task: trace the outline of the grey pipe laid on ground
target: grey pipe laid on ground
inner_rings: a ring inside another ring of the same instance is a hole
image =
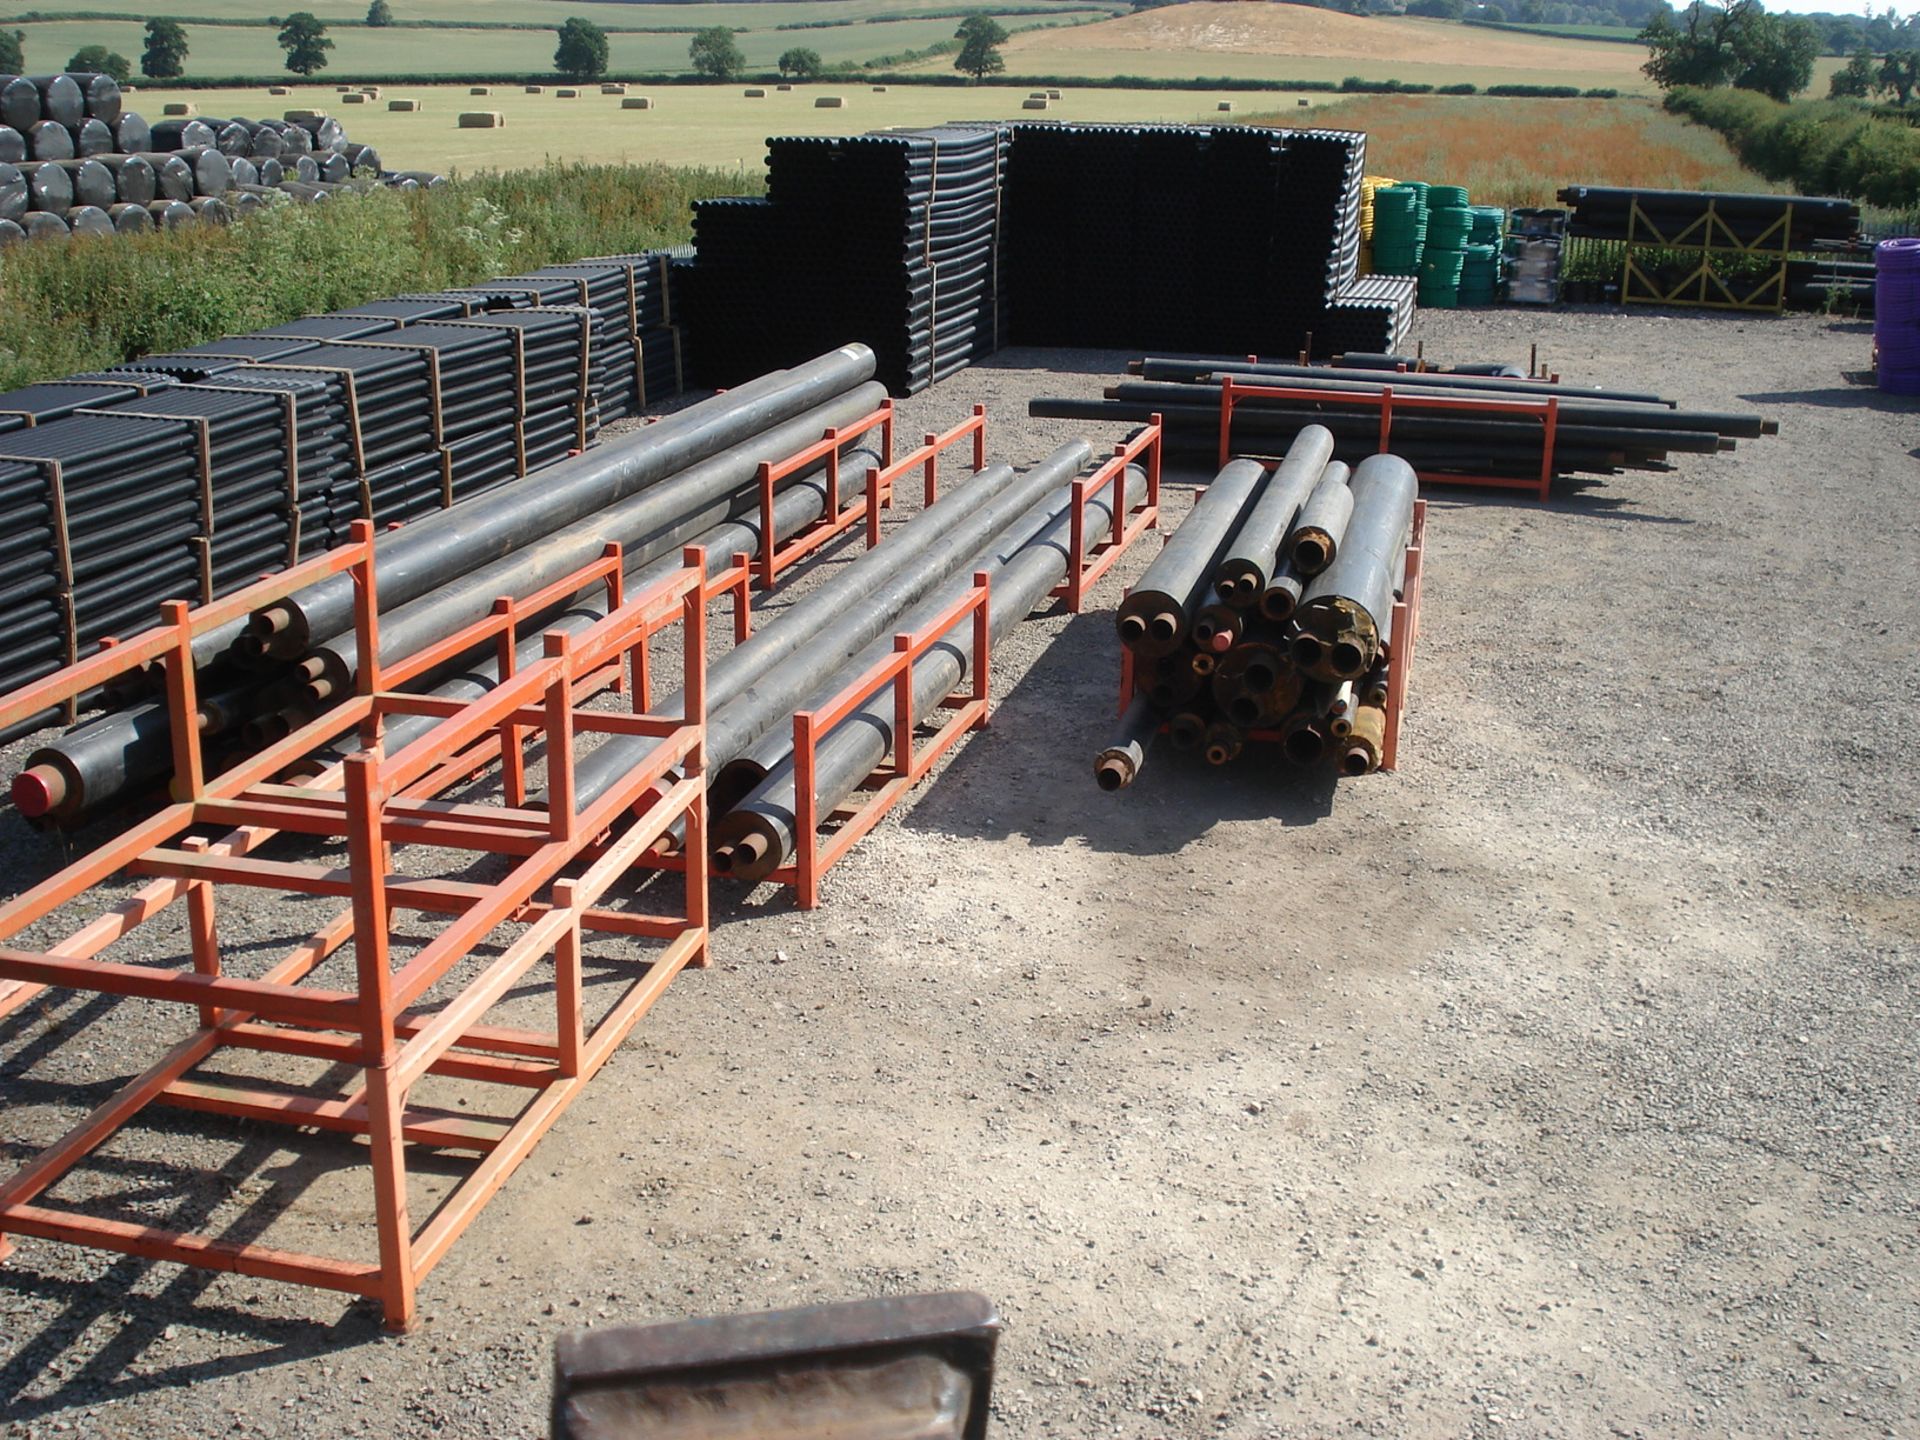
[[[382,606],[400,605],[479,565],[509,553],[812,408],[872,378],[876,362],[868,346],[846,345],[791,370],[774,372],[664,418],[645,429],[548,467],[534,491],[509,485],[381,535],[376,542],[375,572]],[[254,613],[244,638],[250,653],[289,659],[353,627],[352,577],[339,574]]]
[[[1255,460],[1231,460],[1219,473],[1119,607],[1117,626],[1121,640],[1142,657],[1155,658],[1177,649],[1210,583],[1215,566],[1247,507],[1253,502],[1268,472]]]
[[[820,439],[826,428],[848,425],[873,411],[887,396],[883,386],[870,382],[688,468],[663,481],[450,581],[380,617],[380,650],[389,664],[485,616],[500,595],[528,595],[593,561],[611,541],[632,551],[627,563],[640,564],[676,549],[695,535],[727,518],[753,492],[760,463],[781,460]],[[350,631],[313,648],[335,697],[349,692],[359,663],[356,636]],[[842,465],[842,489],[855,488],[866,466]],[[825,470],[824,456],[807,473]],[[848,437],[848,449],[861,437]]]
[[[1147,753],[1159,731],[1161,720],[1147,696],[1136,696],[1121,721],[1115,736],[1095,757],[1094,772],[1097,785],[1104,791],[1114,792],[1127,788],[1134,783],[1143,767]]]
[[[1301,430],[1268,480],[1258,500],[1232,538],[1227,555],[1215,569],[1214,581],[1223,601],[1236,609],[1249,610],[1257,606],[1272,574],[1282,546],[1301,506],[1305,503],[1333,456],[1334,438],[1324,426],[1311,425]]]
[[[1050,490],[994,533],[978,551],[961,559],[932,593],[840,665],[823,674],[794,710],[825,708],[846,684],[886,658],[892,651],[894,635],[918,630],[971,590],[973,574],[985,571],[990,577],[1025,545],[1032,542],[1053,523],[1062,498]],[[793,754],[793,730],[783,717],[778,717],[748,748],[711,772],[709,787],[709,811],[714,817],[723,814],[753,791],[769,773]]]
[[[717,871],[748,882],[760,880],[785,861],[795,844],[796,773],[790,753],[739,806],[714,820],[711,829]],[[1072,497],[1070,488],[1044,501],[1053,518],[999,567],[991,582],[989,642],[997,642],[1043,600],[1064,574],[1070,546]],[[815,748],[814,773],[818,813],[827,814],[849,796],[878,767],[894,744],[894,699],[885,692],[829,733]],[[923,717],[959,685],[972,661],[973,628],[964,624],[920,657],[914,668],[909,714]],[[1145,482],[1143,472],[1131,467],[1101,497],[1087,502],[1089,534],[1112,522],[1110,504],[1125,508],[1127,494],[1138,495]],[[963,575],[942,593],[949,602],[971,585],[971,575]]]
[[[1418,484],[1412,468],[1397,457],[1381,453],[1362,462],[1352,476],[1353,509],[1338,558],[1307,588],[1297,615],[1301,633],[1294,642],[1294,659],[1302,670],[1320,680],[1333,682],[1365,676],[1379,657],[1397,579],[1392,567],[1411,525]]]
[[[707,675],[708,725],[703,754],[711,773],[742,752],[781,715],[790,713],[825,673],[869,642],[1055,482],[1056,471],[1074,472],[1091,452],[1082,440],[1071,444],[1019,477],[1006,466],[992,467],[956,488],[816,590],[802,598],[712,665]],[[588,805],[659,743],[646,737],[615,736],[580,760],[574,773],[578,804]],[[667,698],[658,708],[672,714],[677,702]]]

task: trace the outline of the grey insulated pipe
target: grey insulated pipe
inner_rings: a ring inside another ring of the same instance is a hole
[[[1315,576],[1327,569],[1337,557],[1353,508],[1353,496],[1348,485],[1349,469],[1344,464],[1329,465],[1304,505],[1286,542],[1288,555],[1294,569],[1302,576]]]
[[[709,773],[717,772],[805,699],[846,658],[871,641],[1064,476],[1076,472],[1091,453],[1085,442],[1073,442],[1018,477],[1007,466],[992,467],[954,489],[827,584],[805,597],[713,665],[707,676],[709,720],[704,752]],[[575,785],[580,804],[588,804],[649,753],[657,741],[617,735],[583,758],[576,767]],[[661,703],[662,713],[674,713],[676,699]]]
[[[1121,641],[1142,657],[1155,658],[1171,653],[1180,643],[1211,582],[1212,574],[1232,534],[1265,478],[1266,470],[1255,460],[1232,460],[1221,470],[1119,608],[1117,625]]]
[[[669,416],[630,437],[561,462],[543,471],[537,487],[507,486],[381,535],[376,542],[375,574],[382,605],[401,605],[484,563],[509,553],[835,397],[873,377],[876,362],[870,348],[854,343],[795,368],[766,375]],[[246,650],[263,657],[292,659],[353,626],[353,584],[349,576],[339,574],[255,613],[247,623]]]
[[[1255,609],[1274,571],[1283,542],[1297,514],[1333,457],[1334,439],[1324,426],[1312,425],[1300,431],[1268,481],[1260,497],[1232,539],[1226,558],[1215,569],[1214,583],[1224,603],[1238,610]]]
[[[741,805],[712,821],[715,871],[747,882],[763,879],[793,852],[796,820],[795,769],[790,754]],[[1058,584],[1068,562],[1072,519],[1071,489],[1044,497],[1041,528],[1015,549],[991,577],[989,640],[998,642]],[[816,748],[814,772],[820,814],[840,805],[883,760],[893,745],[894,701],[884,693],[829,734]],[[972,663],[973,629],[963,624],[948,638],[924,654],[914,667],[911,714],[924,716],[956,688]],[[1125,505],[1124,493],[1137,495],[1145,484],[1143,472],[1130,467],[1107,493],[1087,504],[1089,534],[1111,522],[1110,500]],[[951,601],[972,584],[970,575],[958,577],[940,598]]]
[[[1143,767],[1147,753],[1159,732],[1161,720],[1148,696],[1139,694],[1133,699],[1112,741],[1095,756],[1094,767],[1096,783],[1102,791],[1115,792],[1130,787]]]
[[[1300,603],[1293,655],[1301,669],[1318,680],[1336,682],[1364,677],[1380,657],[1389,625],[1397,576],[1395,566],[1412,523],[1418,482],[1411,468],[1396,456],[1381,453],[1361,462],[1352,476],[1353,512],[1338,559],[1311,583]]]
[[[780,460],[819,440],[826,429],[851,424],[870,413],[886,398],[884,387],[870,382],[687,469],[672,477],[450,581],[380,617],[381,654],[388,661],[410,654],[487,615],[498,596],[529,594],[592,562],[610,541],[622,543],[630,568],[666,553],[728,517],[747,499],[762,462]],[[350,631],[314,648],[308,673],[344,695],[360,665],[356,636]],[[856,486],[865,469],[850,459],[842,464],[843,486]]]

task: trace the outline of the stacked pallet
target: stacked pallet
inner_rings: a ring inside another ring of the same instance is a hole
[[[880,132],[850,137],[786,137],[768,142],[769,190],[765,199],[727,198],[694,203],[697,263],[687,304],[695,367],[703,383],[727,384],[856,337],[876,350],[881,381],[896,394],[914,393],[1000,345],[999,214],[1008,141],[1004,126],[981,124]]]

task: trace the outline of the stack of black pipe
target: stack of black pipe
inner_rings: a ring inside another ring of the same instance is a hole
[[[704,383],[722,384],[852,337],[875,348],[881,381],[895,394],[914,393],[1000,345],[999,212],[1008,141],[1001,125],[953,125],[929,129],[889,131],[850,137],[785,137],[768,141],[768,197],[695,202],[695,236],[698,260],[687,309],[696,373]]]
[[[1727,245],[1729,240],[1746,246],[1765,241],[1767,248],[1805,250],[1820,242],[1850,241],[1860,233],[1861,216],[1856,202],[1830,197],[1654,190],[1574,185],[1559,190],[1558,198],[1572,210],[1567,233],[1586,238],[1653,242],[1686,236],[1688,243]],[[1711,208],[1720,228],[1702,224]],[[1644,219],[1636,223],[1633,214],[1636,202]]]
[[[1129,367],[1142,379],[1109,387],[1102,401],[1048,396],[1029,402],[1031,416],[1125,422],[1163,415],[1168,450],[1187,455],[1217,455],[1222,381],[1227,374],[1243,384],[1314,391],[1327,399],[1237,398],[1230,445],[1234,454],[1269,454],[1308,423],[1324,426],[1335,436],[1335,457],[1352,465],[1379,449],[1379,409],[1337,400],[1340,395],[1374,396],[1389,388],[1396,393],[1494,401],[1559,399],[1553,472],[1556,477],[1670,470],[1672,453],[1712,454],[1734,450],[1736,440],[1774,433],[1778,425],[1757,414],[1686,411],[1656,394],[1592,389],[1473,374],[1396,374],[1374,370],[1235,361],[1231,357],[1163,359],[1149,357]],[[1529,479],[1540,475],[1544,425],[1535,414],[1402,409],[1393,418],[1391,447],[1423,473]]]
[[[1292,131],[1236,126],[1067,126],[1045,123],[1015,126],[1005,194],[1004,259],[1013,337],[1026,344],[1124,346],[1146,343],[1174,350],[1227,348],[1247,353],[1293,353],[1333,332],[1380,342],[1397,341],[1411,306],[1370,289],[1355,294],[1364,135],[1335,131]],[[1059,256],[1074,256],[1072,285],[1059,283]]]
[[[1224,765],[1242,757],[1307,764],[1332,760],[1342,774],[1368,774],[1381,763],[1386,724],[1385,705],[1395,654],[1391,611],[1402,593],[1418,488],[1412,467],[1392,454],[1373,454],[1352,468],[1334,458],[1334,437],[1321,426],[1308,426],[1293,437],[1277,467],[1238,458],[1222,469],[1123,602],[1116,617],[1120,641],[1132,653],[1134,688],[1119,737],[1095,758],[1095,779],[1106,790],[1131,785],[1154,738],[1164,728],[1175,748],[1201,752],[1210,764]]]
[[[8,434],[0,444],[0,460],[25,462],[6,483],[3,504],[19,514],[19,525],[9,527],[10,546],[30,539],[34,558],[14,557],[21,570],[54,574],[69,598],[76,653],[85,654],[103,637],[133,633],[153,621],[157,598],[205,599],[196,541],[204,536],[203,479],[197,427],[180,419],[125,417],[111,412],[81,413]],[[46,631],[17,630],[10,635],[10,651],[31,649],[36,657],[47,656],[41,674],[72,658],[62,627]],[[64,524],[56,513],[56,498],[64,510]],[[172,388],[145,398],[157,402]]]
[[[353,448],[345,377],[337,372],[277,364],[226,371],[214,382],[224,389],[242,389],[272,396],[289,409],[296,467],[283,483],[289,501],[285,514],[289,532],[289,549],[296,559],[305,560],[347,540],[351,515],[335,514],[336,496],[355,496]]]

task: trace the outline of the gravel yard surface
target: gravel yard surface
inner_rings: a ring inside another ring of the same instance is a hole
[[[560,1329],[962,1286],[992,1296],[1004,1314],[996,1436],[1906,1436],[1920,1433],[1920,1128],[1914,1123],[1920,1027],[1920,787],[1912,760],[1920,633],[1920,410],[1855,382],[1869,362],[1869,327],[1819,317],[1423,311],[1416,332],[1432,356],[1524,361],[1530,340],[1572,382],[1657,390],[1690,406],[1765,410],[1782,432],[1661,476],[1622,476],[1536,502],[1432,490],[1424,620],[1398,774],[1344,781],[1248,763],[1213,772],[1157,751],[1130,792],[1096,791],[1089,762],[1111,729],[1118,657],[1110,610],[1154,547],[1129,554],[1083,615],[1037,617],[995,652],[996,717],[829,877],[822,910],[800,914],[782,892],[716,885],[715,965],[682,977],[421,1288],[421,1325],[399,1338],[340,1296],[22,1239],[0,1270],[0,1435],[542,1435],[551,1344]],[[129,1132],[63,1190],[159,1222],[371,1256],[365,1180],[348,1143],[177,1116]],[[181,1010],[61,994],[0,1022],[0,1162],[22,1164],[191,1026]],[[1126,355],[1014,350],[902,406],[909,437],[989,404],[992,455],[1024,464],[1082,432],[1104,449],[1120,432],[1024,417],[1033,394],[1098,394]],[[0,815],[0,885],[16,894],[60,861],[60,844]],[[237,901],[221,914],[230,942],[284,931],[295,907]],[[1179,473],[1166,496],[1176,521],[1196,476]],[[416,1223],[445,1182],[429,1172],[415,1195]],[[180,932],[160,930],[137,953],[162,959]]]

